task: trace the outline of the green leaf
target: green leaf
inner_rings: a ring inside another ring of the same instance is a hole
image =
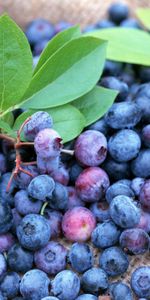
[[[4,15],[0,17],[0,112],[1,112],[18,103],[19,103],[21,98],[25,92],[31,80],[32,74],[32,56],[30,48],[27,40],[24,34],[21,30],[9,16]]]
[[[34,74],[37,73],[37,72],[48,59],[57,51],[68,42],[73,39],[78,37],[81,35],[80,28],[79,26],[74,26],[70,28],[63,31],[59,33],[52,39],[50,41],[42,53],[39,60],[37,65],[34,71]]]
[[[111,106],[113,103],[118,93],[117,91],[108,89],[101,87],[96,86],[94,89],[87,94],[76,100],[71,103],[75,106],[75,107],[79,109],[84,116],[86,120],[86,126],[90,125],[91,124],[103,116]]]
[[[83,95],[92,89],[100,77],[102,72],[105,60],[106,42],[96,38],[92,37],[82,37],[77,39],[76,39],[69,42],[52,56],[34,76],[24,98],[30,98],[25,102],[23,103],[23,107],[27,108],[44,109],[42,108],[55,107],[67,103]]]
[[[0,120],[0,127],[1,131],[8,134],[9,136],[16,137],[16,136],[12,129],[8,123],[1,119]]]
[[[54,124],[53,128],[57,131],[63,139],[64,143],[69,141],[78,136],[83,129],[85,125],[85,119],[81,112],[76,108],[73,106],[69,104],[55,108],[44,110],[46,111],[52,116]],[[13,130],[18,130],[23,122],[36,111],[34,110],[30,110],[21,114],[16,120],[14,125]]]
[[[6,115],[2,117],[2,120],[9,124],[10,127],[12,127],[14,123],[14,116],[12,112],[7,112],[9,113],[5,114]]]
[[[110,28],[112,29],[107,29],[99,30],[92,32],[88,33],[88,35],[97,37],[108,41],[107,54],[107,58],[111,60],[119,61],[123,62],[143,65],[148,66],[150,66],[150,36],[148,33],[141,30],[136,29],[116,28]]]
[[[146,7],[148,8],[139,8],[136,10],[136,14],[139,19],[144,26],[149,29],[150,29],[150,8]]]

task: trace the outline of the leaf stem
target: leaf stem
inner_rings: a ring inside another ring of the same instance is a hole
[[[74,154],[74,150],[62,149],[61,148],[61,153],[67,154],[73,156]]]
[[[43,217],[45,209],[47,207],[48,203],[49,202],[45,202],[42,207],[41,210],[40,215],[42,215]]]

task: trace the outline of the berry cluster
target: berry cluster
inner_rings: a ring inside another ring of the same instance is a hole
[[[85,129],[78,138],[63,146],[63,142],[58,132],[53,129],[53,120],[47,112],[39,111],[35,113],[22,124],[16,140],[12,139],[1,134],[0,149],[0,300],[94,300],[103,299],[122,300],[145,299],[150,299],[150,266],[142,265],[132,271],[129,285],[121,279],[129,269],[131,257],[148,254],[150,243],[150,93],[150,69],[108,61],[107,60],[100,85],[119,90],[116,101],[109,110],[105,116]],[[128,8],[122,4],[115,4],[110,7],[109,14],[110,20],[105,20],[98,24],[99,28],[122,25],[128,27],[133,21],[128,18]],[[48,22],[38,21],[29,26],[27,33],[29,40],[35,45],[40,39],[49,38],[53,35],[53,29]],[[27,142],[21,142],[20,137],[22,132]],[[20,111],[14,111],[15,119]]]

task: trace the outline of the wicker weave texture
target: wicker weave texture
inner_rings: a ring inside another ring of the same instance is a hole
[[[0,12],[8,12],[17,22],[20,26],[25,27],[27,23],[28,23],[35,18],[41,17],[49,20],[54,24],[60,20],[65,20],[74,24],[80,24],[83,29],[87,24],[91,24],[103,18],[106,13],[108,6],[112,3],[117,1],[115,0],[0,0]],[[127,3],[131,8],[131,15],[135,8],[140,6],[141,7],[150,7],[150,0],[123,0],[119,2]]]

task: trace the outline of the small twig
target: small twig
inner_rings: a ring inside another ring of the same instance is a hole
[[[10,137],[5,134],[0,133],[0,138],[5,139],[9,141],[14,144],[16,140],[14,138]]]
[[[22,146],[34,146],[34,142],[19,142],[17,145],[18,148]]]
[[[47,207],[48,203],[49,202],[45,202],[42,207],[40,212],[40,216],[41,214],[43,217],[45,209]]]
[[[74,155],[74,150],[61,149],[61,153],[68,154],[72,156]]]
[[[25,166],[32,165],[37,165],[37,161],[33,161],[31,162],[22,162],[21,164]]]

